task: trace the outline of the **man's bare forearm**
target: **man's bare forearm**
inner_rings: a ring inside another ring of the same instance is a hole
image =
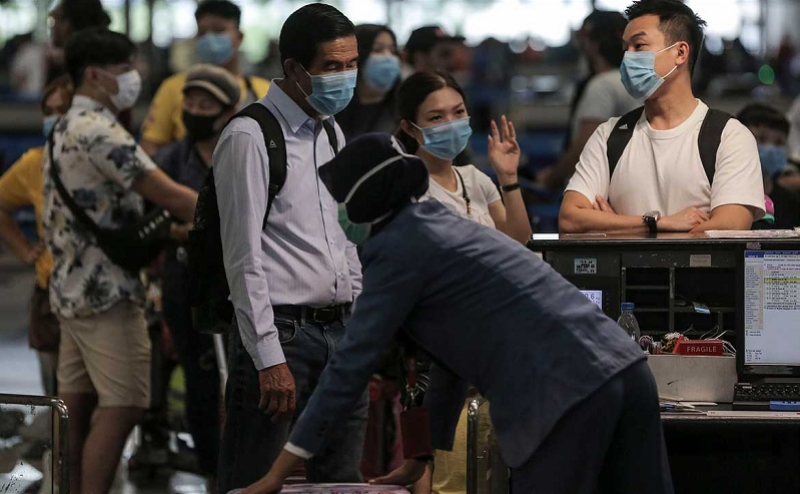
[[[647,233],[648,229],[641,217],[633,216],[625,216],[607,212],[591,209],[572,208],[562,212],[559,218],[559,229],[561,233],[628,233],[632,234],[641,233]]]

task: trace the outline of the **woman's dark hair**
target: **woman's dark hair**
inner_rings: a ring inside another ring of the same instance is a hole
[[[300,8],[289,16],[282,27],[279,39],[279,51],[281,55],[281,64],[284,65],[286,60],[293,59],[307,68],[316,56],[319,44],[355,34],[355,28],[351,21],[335,7],[321,3],[313,3]]]
[[[584,25],[588,27],[588,38],[591,42],[596,43],[600,54],[607,63],[614,67],[620,67],[624,56],[624,52],[622,44],[622,38],[628,21],[620,12],[599,10],[595,10],[584,20]]]
[[[376,38],[382,33],[386,32],[391,36],[395,49],[397,49],[397,39],[395,34],[388,26],[372,24],[362,24],[355,27],[355,33],[357,38],[358,50],[358,65],[360,69],[363,69],[373,49]],[[398,78],[398,81],[393,89],[388,92],[383,104],[386,105],[394,105],[396,89],[400,82]],[[363,70],[359,70],[359,83],[363,75]]]
[[[682,41],[686,42],[690,47],[689,69],[692,73],[698,57],[703,39],[703,28],[708,24],[689,7],[680,0],[637,0],[626,9],[625,13],[629,21],[645,15],[657,15],[660,20],[659,29],[665,36],[667,46]]]
[[[233,3],[227,0],[205,0],[199,4],[195,12],[195,19],[199,21],[203,16],[210,15],[216,16],[228,20],[234,21],[238,27],[240,23],[241,11],[239,7]]]
[[[84,71],[88,66],[104,66],[125,63],[129,61],[136,52],[136,47],[130,39],[123,34],[111,31],[104,28],[94,28],[82,31],[73,36],[67,44],[65,50],[65,62],[66,68],[76,88],[81,85]]]
[[[441,89],[451,88],[459,93],[466,103],[465,93],[453,77],[449,73],[438,71],[426,71],[415,73],[403,82],[398,91],[398,112],[400,118],[416,124],[418,109],[429,95]],[[396,136],[401,142],[409,153],[415,153],[419,146],[416,140],[401,129]]]
[[[64,18],[69,24],[73,33],[87,29],[99,27],[106,28],[110,25],[111,21],[109,16],[103,8],[100,0],[63,0],[60,4],[60,9]]]
[[[776,130],[788,135],[790,130],[790,124],[783,113],[771,106],[759,103],[752,103],[747,106],[738,113],[736,117],[741,123],[747,127],[765,127]]]

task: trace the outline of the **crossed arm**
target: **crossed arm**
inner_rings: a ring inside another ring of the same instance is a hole
[[[616,233],[646,233],[648,230],[641,216],[618,215],[605,198],[596,195],[594,203],[577,191],[568,191],[565,195],[559,215],[559,229],[561,233],[588,233],[593,232]],[[725,204],[717,207],[709,214],[693,206],[673,215],[662,218],[658,223],[658,231],[663,232],[684,232],[697,233],[709,230],[750,230],[756,211],[753,207],[735,204]]]

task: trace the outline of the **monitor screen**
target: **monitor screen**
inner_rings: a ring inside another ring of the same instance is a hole
[[[580,290],[589,300],[593,302],[597,305],[603,310],[603,294],[602,290]]]
[[[744,364],[750,366],[769,365],[800,366],[800,251],[780,251],[776,250],[754,251],[747,250],[744,255]]]

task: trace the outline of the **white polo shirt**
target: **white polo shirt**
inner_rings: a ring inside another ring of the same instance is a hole
[[[757,208],[756,221],[764,215],[764,191],[757,145],[753,134],[736,119],[729,120],[723,132],[717,155],[716,168],[712,187],[709,183],[699,154],[698,137],[708,107],[698,99],[698,106],[689,118],[677,127],[667,130],[656,130],[651,127],[644,114],[637,123],[632,136],[617,165],[612,180],[609,179],[609,166],[607,156],[607,139],[620,118],[613,118],[599,127],[592,136],[583,151],[567,190],[578,191],[594,203],[596,194],[606,198],[618,214],[637,216],[656,209],[668,217],[689,207],[695,207],[708,212],[722,205],[737,204]]]

